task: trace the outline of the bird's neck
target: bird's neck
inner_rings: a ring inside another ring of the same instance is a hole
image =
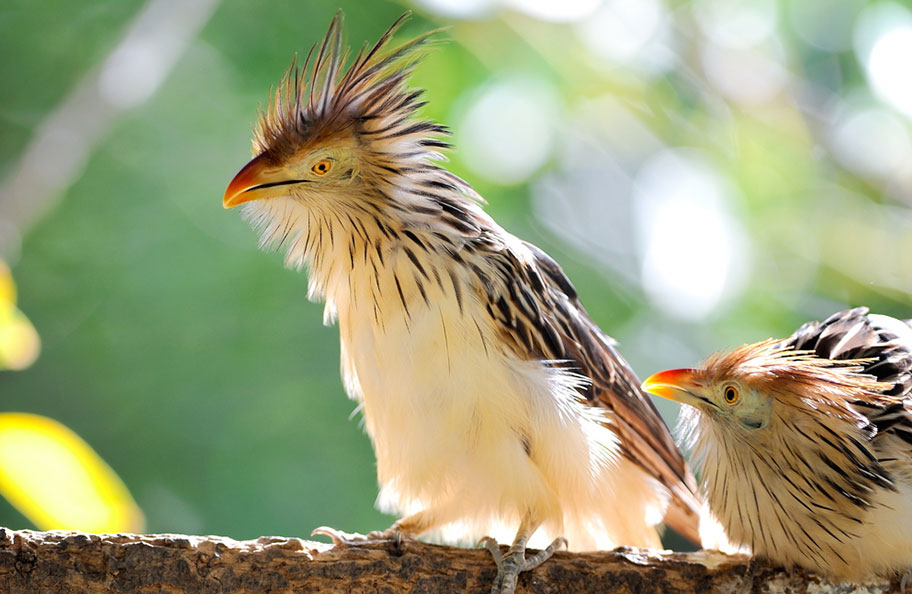
[[[435,228],[434,216],[420,210],[407,212],[382,206],[383,202],[362,195],[349,199],[337,198],[334,205],[312,205],[289,197],[251,203],[246,215],[261,233],[261,246],[285,249],[285,265],[296,269],[307,268],[309,273],[308,298],[326,302],[325,322],[330,323],[339,315],[345,315],[353,309],[377,308],[376,318],[396,312],[414,302],[427,301],[431,286],[460,281],[442,277],[434,258],[461,249],[465,238],[447,229]],[[392,295],[398,303],[383,307]]]

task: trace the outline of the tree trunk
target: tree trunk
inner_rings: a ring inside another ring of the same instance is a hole
[[[434,545],[413,541],[402,542],[376,541],[344,548],[295,538],[263,537],[256,540],[236,541],[225,537],[176,535],[92,534],[56,531],[50,532],[0,530],[0,593],[77,593],[126,592],[167,594],[179,592],[234,593],[296,592],[319,593],[351,592],[388,593],[489,592],[497,570],[487,551]],[[580,553],[561,552],[532,572],[521,574],[517,593],[624,593],[628,594],[723,593],[877,593],[900,592],[898,579],[861,588],[830,585],[813,576],[796,571],[793,575],[756,563],[752,564],[747,587],[748,558],[714,552],[674,553],[622,548],[611,551]]]

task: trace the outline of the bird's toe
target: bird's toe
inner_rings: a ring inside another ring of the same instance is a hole
[[[502,564],[503,555],[497,542],[493,537],[486,536],[481,538],[475,546],[479,548],[484,547],[491,555],[499,569]]]
[[[337,546],[341,545],[350,546],[354,544],[370,540],[370,534],[366,535],[358,533],[348,533],[334,528],[322,526],[314,529],[311,533],[311,536],[320,535],[327,536],[332,540],[333,544]]]
[[[486,548],[493,558],[498,570],[491,592],[493,594],[513,594],[517,586],[520,573],[534,569],[550,558],[557,550],[567,546],[567,540],[562,537],[557,538],[547,547],[531,556],[527,557],[525,547],[521,544],[514,544],[507,553],[503,554],[496,540],[490,537],[484,537],[478,542],[478,546]]]
[[[366,534],[354,533],[348,533],[331,527],[323,526],[316,528],[312,531],[311,535],[323,535],[328,537],[332,540],[334,545],[342,545],[351,546],[360,543],[382,541],[391,541],[398,546],[409,536],[405,534],[395,525],[385,530],[379,531],[372,531]]]
[[[562,548],[567,548],[568,542],[566,538],[562,537],[558,537],[544,549],[533,555],[531,557],[525,558],[520,571],[528,571],[534,569],[550,558],[554,553]]]

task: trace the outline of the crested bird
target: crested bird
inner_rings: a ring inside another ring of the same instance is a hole
[[[403,516],[388,529],[367,537],[434,535],[445,541],[471,542],[483,535],[516,535],[505,556],[492,538],[482,539],[499,566],[494,591],[513,592],[519,571],[534,567],[567,541],[574,550],[631,545],[658,547],[662,519],[685,537],[697,541],[699,505],[694,480],[662,419],[611,339],[592,322],[560,266],[542,250],[509,234],[482,209],[482,200],[467,182],[441,167],[448,129],[420,116],[422,91],[408,88],[409,77],[433,31],[390,49],[392,36],[407,15],[399,18],[372,47],[366,44],[352,59],[341,40],[341,14],[336,14],[322,43],[315,45],[300,70],[292,63],[254,130],[253,157],[230,182],[222,200],[226,209],[244,204],[244,214],[261,235],[261,245],[284,249],[286,266],[309,271],[309,298],[325,301],[325,323],[338,322],[341,341],[341,370],[347,394],[358,403],[377,459],[379,509]],[[527,559],[524,550],[534,533],[546,550]],[[321,527],[338,545],[361,536]]]
[[[681,434],[700,472],[709,507],[733,543],[750,548],[755,555],[787,568],[802,567],[834,580],[859,582],[878,577],[889,577],[912,569],[912,326],[889,316],[869,314],[866,307],[836,313],[824,321],[806,323],[788,338],[744,345],[728,353],[712,355],[699,368],[668,370],[650,376],[643,384],[645,391],[687,404],[681,411]]]

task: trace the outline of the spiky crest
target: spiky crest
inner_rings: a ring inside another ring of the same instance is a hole
[[[449,133],[444,126],[414,117],[424,103],[418,100],[423,91],[407,89],[407,79],[422,58],[416,51],[428,44],[430,38],[437,30],[425,33],[391,50],[386,50],[394,34],[409,16],[408,12],[399,17],[371,48],[365,43],[345,71],[350,51],[342,43],[342,14],[340,10],[334,17],[322,42],[312,47],[300,69],[294,59],[286,71],[267,109],[260,112],[254,136],[253,149],[256,154],[264,153],[278,164],[306,146],[318,144],[349,128],[365,140],[372,143],[409,136],[420,146],[429,149],[426,157],[441,158],[436,150],[450,147],[438,137]]]

